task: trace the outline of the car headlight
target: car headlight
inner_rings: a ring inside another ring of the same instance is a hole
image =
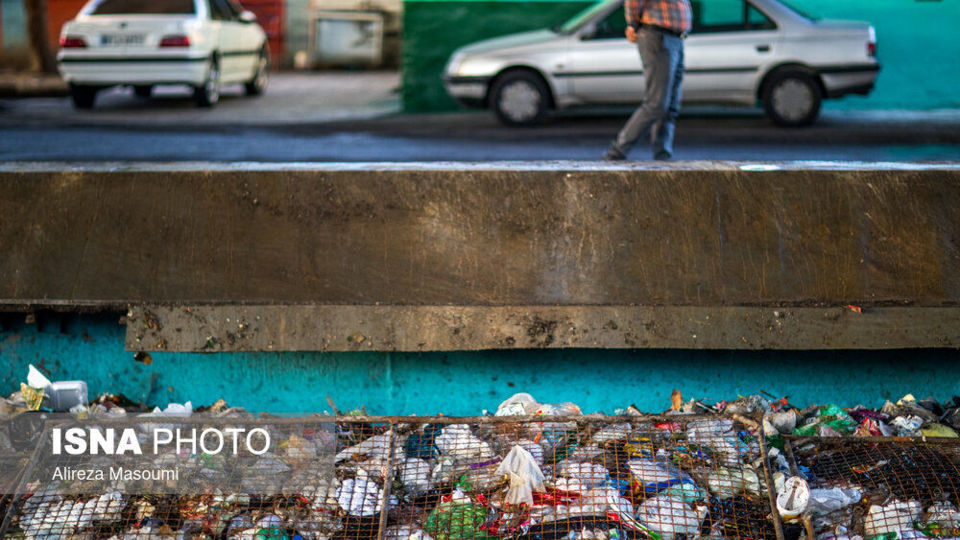
[[[462,53],[456,53],[451,56],[446,69],[446,73],[452,76],[458,75],[466,55]]]

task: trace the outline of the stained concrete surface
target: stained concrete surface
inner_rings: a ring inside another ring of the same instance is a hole
[[[287,169],[174,171],[123,169],[107,173],[70,169],[53,172],[1,172],[0,240],[6,248],[0,267],[0,299],[6,303],[74,302],[79,304],[276,302],[360,305],[670,305],[681,306],[906,304],[933,307],[960,302],[960,223],[953,217],[960,202],[957,169],[867,170],[617,169],[463,169],[453,165],[445,170],[370,168],[365,170]]]

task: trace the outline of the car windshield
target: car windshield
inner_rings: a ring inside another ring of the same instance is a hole
[[[817,18],[812,16],[804,11],[797,8],[793,5],[783,0],[779,0],[781,4],[796,14],[808,20],[813,21],[819,20]]]
[[[91,15],[143,14],[195,14],[194,0],[102,0],[93,7]]]
[[[619,0],[604,0],[589,7],[564,23],[551,28],[556,32],[563,34],[569,34],[577,31],[596,16],[611,6],[612,4],[621,2]]]

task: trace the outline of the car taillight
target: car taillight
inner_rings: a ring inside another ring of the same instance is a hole
[[[876,42],[868,42],[867,45],[867,51],[868,57],[875,57],[877,53],[877,46]]]
[[[86,48],[87,46],[85,40],[81,37],[67,35],[61,37],[59,44],[61,48]]]
[[[169,35],[162,38],[159,45],[161,47],[190,47],[190,42],[188,36],[182,35]]]

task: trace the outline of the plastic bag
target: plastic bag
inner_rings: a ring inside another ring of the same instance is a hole
[[[409,493],[416,494],[428,491],[432,488],[431,473],[431,466],[427,461],[417,458],[407,458],[401,466],[400,474],[402,484]]]
[[[839,435],[847,435],[853,432],[857,426],[856,422],[841,408],[832,404],[821,407],[812,421],[803,426],[796,428],[792,434],[802,436],[832,436],[831,431]]]
[[[897,499],[883,507],[876,505],[870,507],[864,519],[864,530],[868,537],[891,533],[901,533],[907,530],[911,530],[913,522],[919,519],[922,512],[922,508],[919,502],[915,501],[902,502]]]
[[[627,466],[633,478],[642,488],[645,493],[654,494],[675,484],[686,483],[693,483],[693,479],[680,470],[674,467],[666,460],[660,459],[641,458],[628,460]]]
[[[808,510],[815,514],[825,514],[834,512],[850,505],[858,503],[862,498],[862,494],[860,490],[853,488],[846,489],[838,488],[830,488],[828,489],[816,489],[810,490]]]
[[[552,415],[577,415],[581,414],[581,410],[577,405],[568,402],[555,404],[542,404],[538,402],[528,393],[517,393],[500,404],[495,415],[500,416]]]
[[[358,516],[372,516],[379,512],[382,507],[381,489],[373,482],[363,478],[351,479],[344,480],[338,491],[337,496],[338,506],[351,515]],[[395,497],[391,496],[390,505],[395,505],[397,501]]]
[[[498,474],[508,476],[509,486],[504,500],[506,504],[515,505],[524,504],[533,506],[533,491],[545,492],[544,475],[531,454],[521,446],[515,445],[500,464],[497,470]]]
[[[436,540],[474,540],[495,539],[496,537],[490,536],[481,528],[486,521],[489,513],[488,509],[481,505],[459,501],[441,502],[428,516],[422,529]]]
[[[679,534],[691,536],[699,536],[702,521],[706,516],[705,508],[699,512],[695,510],[683,501],[663,496],[660,496],[646,500],[638,509],[636,516],[643,524],[662,535],[663,540],[670,540]]]
[[[957,438],[958,436],[957,432],[951,428],[942,424],[934,423],[922,429],[921,434],[925,437],[938,437]]]
[[[584,462],[577,462],[565,461],[560,463],[559,472],[559,476],[578,480],[583,487],[598,487],[603,485],[609,478],[609,471],[601,465]]]
[[[733,497],[744,490],[744,477],[740,474],[736,474],[727,469],[719,468],[710,471],[706,476],[706,481],[708,489],[717,497],[723,499],[728,499]]]
[[[495,455],[493,451],[488,444],[475,436],[467,424],[453,424],[443,428],[440,435],[436,437],[435,443],[443,455],[460,458],[467,458],[488,459]]]
[[[431,536],[422,530],[410,525],[395,525],[387,528],[384,532],[384,540],[434,540]]]
[[[919,436],[921,427],[923,423],[923,419],[918,416],[900,416],[891,421],[890,425],[897,430],[897,434],[900,436],[907,436],[912,437]]]

